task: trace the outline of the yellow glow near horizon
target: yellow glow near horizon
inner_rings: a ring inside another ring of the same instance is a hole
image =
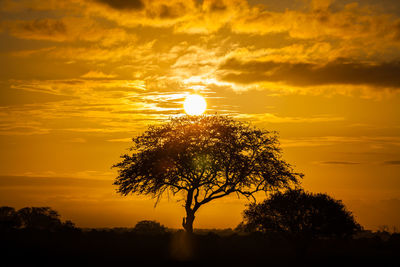
[[[184,108],[185,112],[189,115],[200,115],[204,113],[206,109],[207,105],[207,104],[205,100],[202,96],[195,94],[191,95],[188,95],[185,100],[184,103]]]

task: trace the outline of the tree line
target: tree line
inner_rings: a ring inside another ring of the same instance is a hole
[[[49,207],[25,207],[18,210],[12,207],[6,206],[2,206],[0,209],[0,230],[22,229],[41,230],[54,231],[70,229],[75,229],[75,225],[71,220],[61,221],[59,213],[53,209]]]
[[[276,234],[288,238],[304,239],[327,238],[349,238],[363,229],[355,220],[352,214],[348,211],[340,200],[336,200],[329,196],[321,193],[315,194],[306,192],[300,189],[283,192],[278,192],[274,194],[269,198],[258,204],[254,203],[249,204],[243,212],[243,221],[235,228],[234,232],[239,233],[252,233],[257,232],[265,234]],[[4,206],[0,208],[0,229],[4,230],[17,229],[29,229],[54,231],[70,229],[76,229],[75,224],[69,220],[62,222],[58,212],[48,207],[27,207],[17,210],[11,207]],[[148,220],[141,220],[131,229],[131,233],[151,235],[161,235],[168,233],[168,228],[156,221]]]

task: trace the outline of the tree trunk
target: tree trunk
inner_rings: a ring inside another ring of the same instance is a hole
[[[193,232],[193,223],[195,218],[193,210],[187,210],[186,213],[186,217],[184,218],[183,219],[182,225],[186,232],[190,234],[194,233]]]

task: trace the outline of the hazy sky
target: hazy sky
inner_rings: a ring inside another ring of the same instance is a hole
[[[0,204],[18,208],[26,206],[51,206],[80,226],[132,226],[140,219],[154,219],[170,227],[179,227],[184,213],[181,202],[165,199],[154,209],[154,200],[144,197],[118,197],[112,184],[117,173],[111,167],[127,149],[131,138],[144,130],[148,124],[156,123],[182,112],[182,101],[187,94],[198,92],[207,98],[208,113],[231,114],[265,129],[279,131],[284,159],[305,175],[303,186],[310,191],[328,193],[344,202],[362,225],[369,229],[376,229],[381,225],[400,226],[400,0],[283,0],[279,1],[213,0],[196,1],[184,0],[0,0]],[[240,222],[245,201],[233,197],[203,206],[196,218],[195,227],[205,228],[234,227]]]

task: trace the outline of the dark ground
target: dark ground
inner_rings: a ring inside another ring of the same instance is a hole
[[[54,232],[36,230],[21,229],[0,233],[0,253],[1,259],[0,266],[147,266],[151,265],[164,266],[167,262],[177,266],[186,266],[190,265],[201,266],[345,266],[400,266],[400,234],[393,234],[385,241],[377,236],[366,238],[343,240],[291,240],[258,234],[242,235],[237,234],[221,235],[211,232],[207,234],[196,234],[190,239],[182,232],[178,232],[154,235],[133,233],[128,231],[106,230],[93,230],[87,231],[73,230]]]

